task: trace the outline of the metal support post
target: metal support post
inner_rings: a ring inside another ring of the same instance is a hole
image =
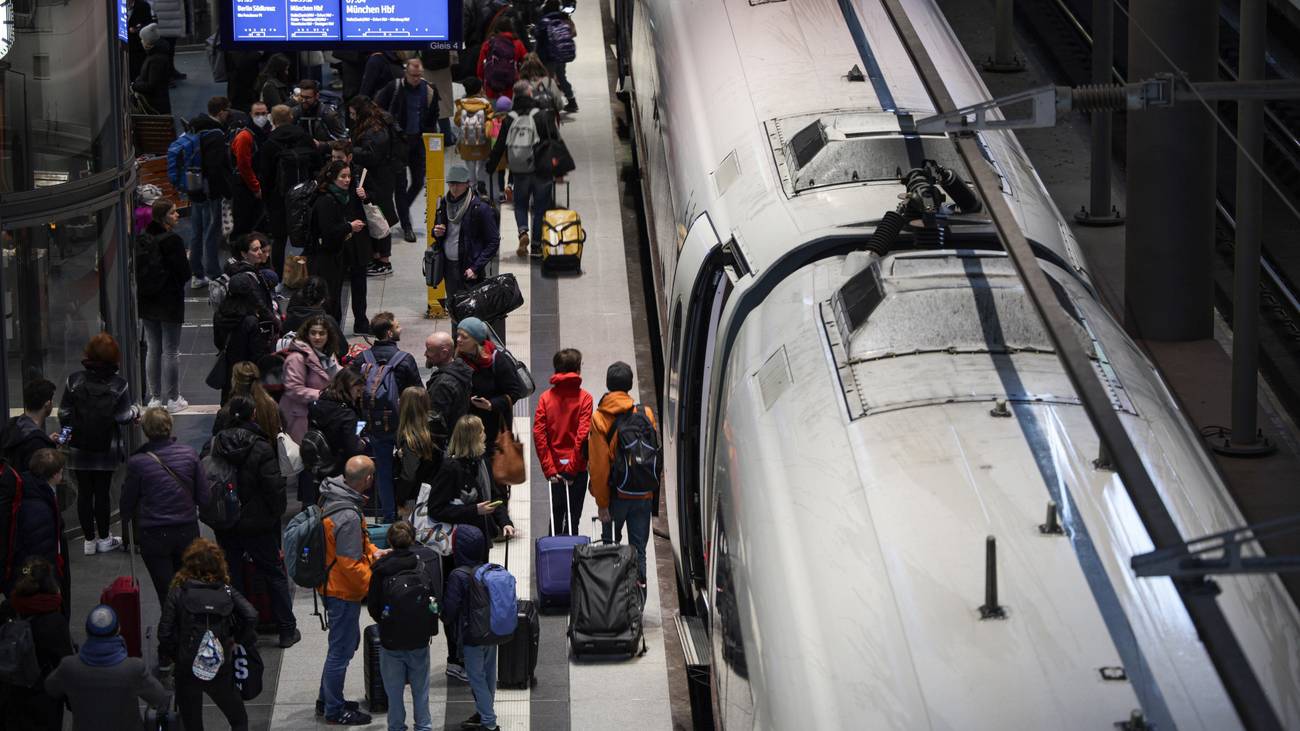
[[[1274,452],[1275,446],[1262,436],[1257,423],[1258,393],[1259,302],[1262,202],[1262,179],[1255,165],[1262,162],[1262,102],[1255,100],[1240,100],[1238,108],[1236,179],[1233,332],[1231,410],[1232,428],[1230,441],[1211,443],[1217,453],[1239,456],[1253,456]],[[1238,81],[1249,82],[1263,79],[1266,30],[1266,0],[1242,0]]]
[[[425,196],[426,200],[426,240],[431,246],[434,239],[433,228],[439,199],[445,194],[445,153],[443,135],[436,133],[424,133],[423,138],[425,152],[426,174]],[[448,314],[443,304],[446,294],[445,279],[435,287],[427,287],[427,300],[426,319],[446,318]]]
[[[1122,224],[1124,220],[1111,201],[1112,128],[1113,124],[1112,113],[1108,111],[1093,111],[1090,118],[1091,143],[1090,196],[1089,206],[1080,209],[1074,216],[1076,223],[1091,226],[1110,226]],[[1092,16],[1092,83],[1099,85],[1109,85],[1111,81],[1111,72],[1114,53],[1114,33],[1113,0],[1094,0]]]
[[[997,0],[995,14],[995,45],[994,56],[983,64],[983,69],[988,72],[1005,73],[1011,73],[1023,71],[1025,67],[1023,61],[1017,57],[1015,52],[1013,19],[1014,13],[1014,0]]]

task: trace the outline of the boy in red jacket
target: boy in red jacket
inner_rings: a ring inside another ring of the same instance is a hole
[[[588,482],[586,443],[590,428],[593,403],[592,395],[581,388],[581,354],[577,349],[565,348],[556,353],[553,358],[554,375],[550,379],[551,387],[539,397],[533,424],[534,443],[543,472],[550,484],[553,535],[576,535]],[[570,507],[566,516],[566,504]]]

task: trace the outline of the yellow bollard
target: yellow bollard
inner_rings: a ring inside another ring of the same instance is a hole
[[[438,201],[443,196],[445,189],[445,176],[443,134],[425,133],[423,137],[425,153],[426,171],[425,195],[426,199],[426,239],[431,245],[434,238],[433,229]],[[445,318],[448,314],[441,301],[446,297],[445,282],[440,282],[437,287],[428,287],[426,318]]]

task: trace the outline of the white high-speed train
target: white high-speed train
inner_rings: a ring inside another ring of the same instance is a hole
[[[615,0],[620,80],[629,99],[650,241],[665,370],[663,408],[667,502],[683,607],[708,626],[714,723],[733,728],[1112,728],[1136,712],[1157,728],[1226,730],[1242,724],[1169,578],[1136,578],[1128,561],[1153,545],[1116,473],[1094,465],[1100,443],[1024,290],[983,214],[943,208],[943,233],[907,231],[869,252],[866,244],[905,191],[898,177],[927,158],[971,178],[944,136],[904,139],[900,114],[924,116],[935,109],[879,0]],[[1245,525],[1199,439],[1152,366],[1099,302],[1077,244],[1013,133],[981,133],[978,140],[1012,208],[1182,535],[1189,539]],[[1283,726],[1300,729],[1300,614],[1274,575],[1218,576],[1220,605]],[[990,96],[933,0],[903,0],[907,12],[958,106]],[[983,620],[986,536],[996,536],[1002,619]],[[1048,500],[1059,504],[1063,535],[1040,533]]]

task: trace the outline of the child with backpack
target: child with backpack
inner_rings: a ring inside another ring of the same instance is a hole
[[[507,188],[506,179],[507,159],[503,156],[498,165],[493,166],[485,164],[489,177],[489,189],[487,198],[494,206],[507,202],[510,198],[511,191]],[[495,147],[499,138],[506,119],[513,108],[513,100],[505,95],[497,98],[493,104],[493,113],[488,124],[488,136],[491,146]]]
[[[471,77],[462,81],[465,91],[465,95],[456,100],[453,120],[459,132],[457,151],[466,164],[470,172],[470,181],[473,189],[481,195],[486,195],[489,180],[485,162],[491,150],[491,141],[488,132],[493,113],[492,102],[481,94],[482,84],[478,79]]]
[[[515,36],[513,24],[508,18],[503,18],[496,24],[496,32],[484,41],[480,49],[477,65],[476,76],[482,80],[486,96],[491,100],[501,96],[513,97],[513,85],[518,79],[518,69],[527,52],[525,45]]]
[[[544,475],[550,484],[553,527],[552,535],[576,535],[588,483],[587,461],[584,448],[590,430],[593,401],[591,394],[581,388],[581,352],[575,349],[566,348],[557,352],[553,358],[554,375],[550,379],[551,387],[539,397],[533,425],[534,444]]]
[[[158,628],[158,654],[160,667],[174,667],[175,690],[180,716],[187,731],[203,731],[203,694],[207,695],[222,712],[233,731],[247,731],[248,719],[243,700],[235,683],[235,645],[240,644],[246,649],[254,646],[257,611],[232,585],[224,553],[215,542],[199,537],[185,551],[181,568],[173,579]]]
[[[497,676],[497,647],[512,639],[518,621],[515,579],[505,568],[491,563],[478,564],[462,563],[462,554],[457,550],[458,565],[447,578],[444,592],[443,615],[449,631],[454,627],[464,661],[464,668],[475,699],[476,712],[462,724],[462,728],[479,728],[490,731],[498,728],[494,705]],[[457,526],[457,549],[466,537],[462,532],[479,531],[471,526]]]
[[[389,729],[405,728],[406,715],[403,699],[404,686],[411,685],[415,731],[432,731],[432,720],[428,697],[430,681],[429,639],[438,631],[439,608],[438,599],[442,591],[441,557],[431,549],[415,542],[414,530],[409,522],[399,521],[388,528],[387,539],[391,551],[372,565],[367,601],[367,611],[380,628],[380,669],[388,702],[387,720]]]

